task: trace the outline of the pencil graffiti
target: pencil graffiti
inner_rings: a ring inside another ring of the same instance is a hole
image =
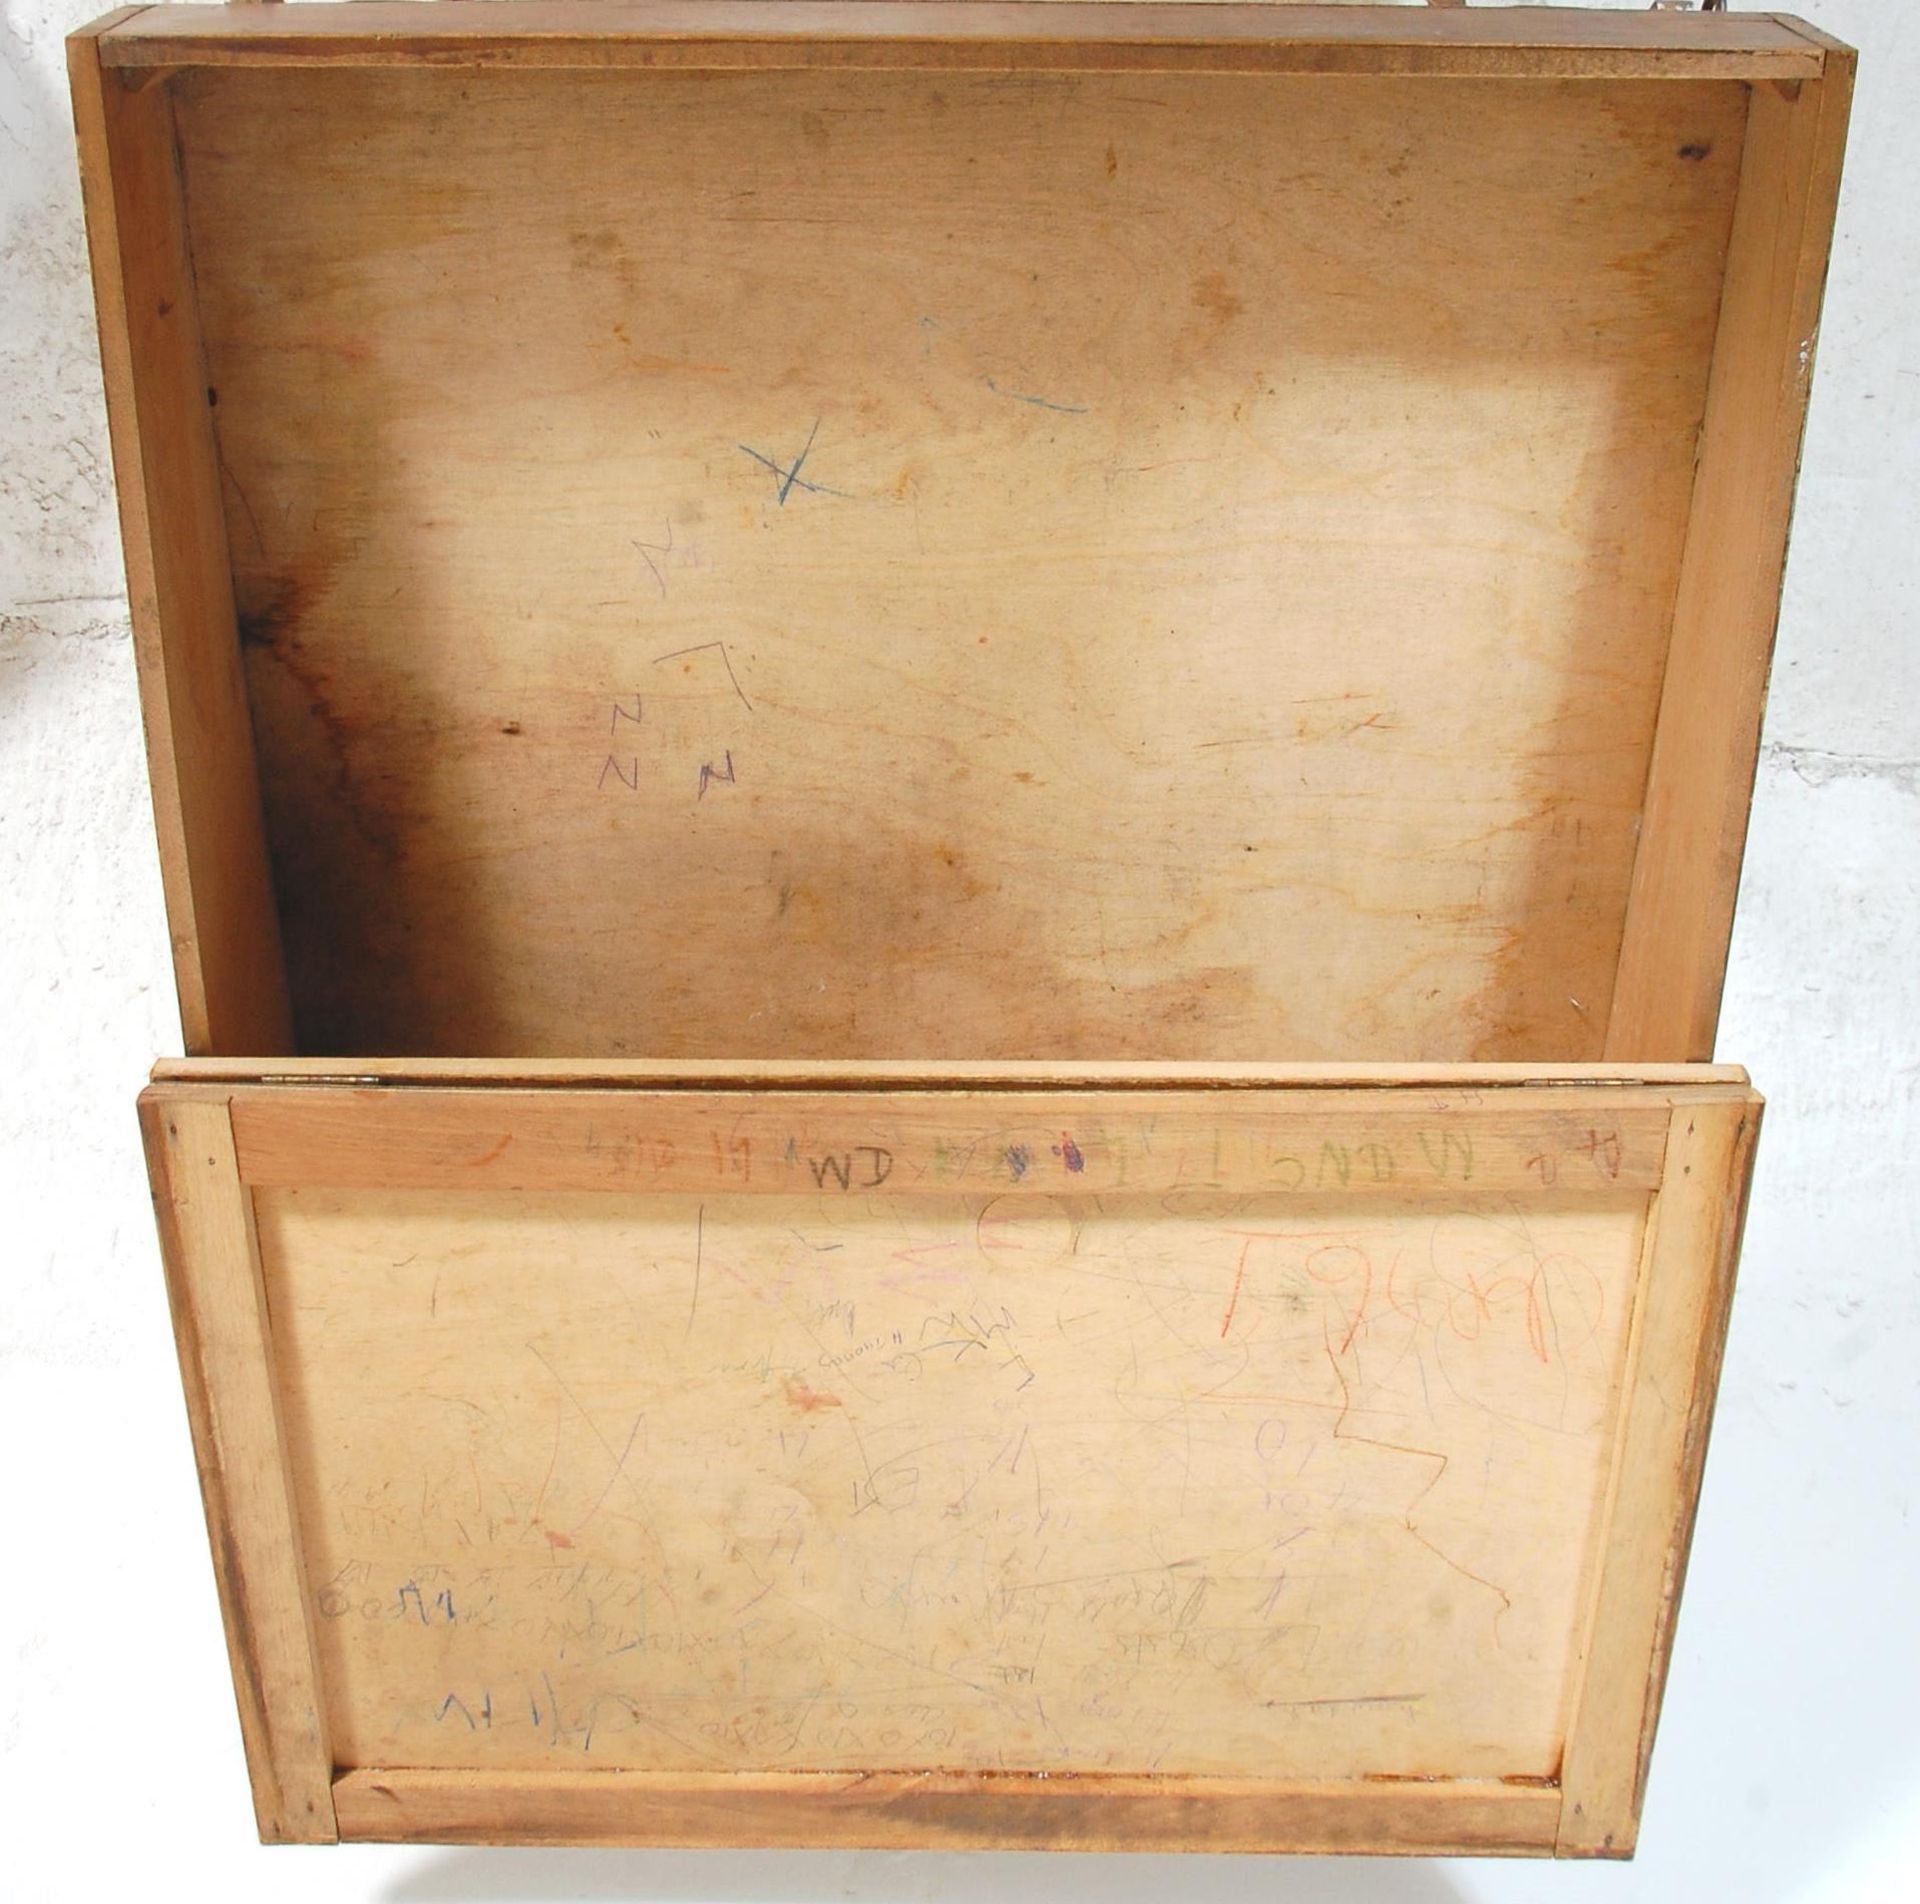
[[[1168,1200],[1105,1191],[1112,1130],[838,1129],[826,1104],[757,1127],[732,1109],[691,1141],[595,1112],[594,1156],[688,1189],[514,1198],[512,1225],[465,1233],[457,1254],[385,1207],[368,1246],[397,1301],[439,1290],[433,1401],[393,1379],[399,1350],[364,1338],[312,1388],[317,1628],[352,1669],[357,1732],[390,1763],[524,1765],[526,1754],[651,1770],[926,1768],[1001,1761],[1033,1769],[1234,1772],[1328,1746],[1386,1775],[1475,1724],[1546,1777],[1559,1749],[1561,1672],[1606,1476],[1645,1201],[1629,1191],[1562,1207],[1478,1191],[1481,1176],[1543,1154],[1611,1186],[1607,1127],[1522,1132],[1495,1153],[1441,1122],[1291,1141],[1304,1184]],[[1271,1140],[1234,1147],[1160,1119],[1154,1153],[1168,1172],[1269,1164]],[[505,1286],[533,1289],[539,1315],[510,1381],[479,1375]],[[305,1196],[289,1221],[338,1233],[354,1204]],[[274,1219],[268,1272],[284,1278],[289,1230]]]
[[[785,465],[743,442],[737,444],[738,448],[772,473],[776,482],[776,502],[783,509],[794,488],[810,493],[845,498],[846,492],[801,477],[799,473],[811,454],[820,428],[820,421],[817,417],[804,445],[790,465]]]
[[[987,388],[995,394],[1023,404],[1067,415],[1088,415],[1087,406],[1066,404],[1035,395],[1002,389],[992,377],[983,378]]]
[[[691,658],[708,654],[717,655],[725,671],[730,688],[749,713],[754,712],[753,704],[746,694],[734,667],[727,643],[723,640],[714,640],[671,651],[654,658],[653,666],[661,666],[677,660],[684,662],[683,672],[691,672]]]
[[[672,553],[674,545],[672,524],[670,518],[666,524],[666,540],[664,544],[651,544],[632,537],[632,546],[640,555],[658,588],[659,595],[664,598],[668,593],[665,575],[653,558],[657,555],[664,558]]]

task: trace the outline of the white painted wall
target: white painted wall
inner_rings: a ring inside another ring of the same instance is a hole
[[[0,1055],[0,1822],[5,1894],[29,1901],[147,1896],[157,1884],[203,1900],[624,1899],[1044,1899],[1071,1888],[1126,1904],[1253,1899],[1439,1904],[1604,1896],[1614,1904],[1804,1904],[1920,1897],[1920,1527],[1920,1197],[1920,311],[1920,109],[1920,11],[1903,0],[1805,0],[1823,25],[1862,48],[1854,129],[1722,1042],[1771,1097],[1718,1424],[1639,1860],[1628,1867],[949,1856],[260,1851],[253,1830],[130,1102],[151,1055],[179,1047],[142,765],[60,41],[92,0],[0,0]]]

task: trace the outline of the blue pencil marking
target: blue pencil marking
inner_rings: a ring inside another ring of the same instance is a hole
[[[809,456],[819,429],[821,419],[817,417],[804,447],[789,467],[742,442],[736,446],[771,472],[778,479],[777,504],[783,507],[793,489],[797,488],[812,493],[847,498],[847,493],[801,477],[799,472]]]
[[[806,444],[787,473],[779,494],[779,503],[783,506],[794,484],[798,479],[800,469],[810,453],[818,431],[820,420],[817,416],[815,423],[810,431]]]
[[[1063,404],[1035,395],[1020,393],[1001,389],[992,377],[988,376],[983,379],[990,391],[1016,401],[1055,412],[1073,415],[1083,415],[1088,413],[1088,407]]]

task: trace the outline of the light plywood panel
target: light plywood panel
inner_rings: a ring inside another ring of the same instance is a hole
[[[730,75],[198,71],[174,82],[241,620],[302,1050],[473,1055],[1138,1058],[1594,1058],[1605,1037],[1740,153],[1745,89],[1679,80],[1620,85],[1159,75]]]
[[[540,1770],[601,1765],[665,1772],[894,1769],[1550,1779],[1558,1771],[1588,1546],[1603,1490],[1646,1199],[1617,1193],[1526,1208],[1459,1196],[1443,1209],[1349,1196],[1315,1204],[1231,1195],[1188,1207],[1162,1197],[623,1196],[263,1190],[256,1195],[335,1751],[341,1765]]]

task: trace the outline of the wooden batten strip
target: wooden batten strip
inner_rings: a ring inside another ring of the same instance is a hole
[[[146,10],[135,8],[69,40],[69,61],[141,703],[184,1039],[189,1051],[269,1054],[292,1050],[292,1031],[239,644],[220,484],[169,91],[163,84],[132,91],[100,62],[105,37]]]
[[[1747,1083],[1747,1072],[1738,1065],[1531,1064],[1518,1063],[1407,1064],[1222,1064],[1194,1062],[743,1060],[364,1058],[305,1058],[263,1063],[256,1059],[161,1059],[152,1068],[152,1081],[189,1084],[241,1083],[548,1086],[736,1090],[961,1089],[982,1090],[1094,1089],[1501,1089],[1530,1085],[1648,1084],[1682,1086]]]
[[[808,67],[935,70],[1167,71],[1188,70],[1543,78],[1801,79],[1820,74],[1823,50],[1785,24],[1758,15],[1626,14],[1577,9],[1271,7],[1254,5],[1031,5],[890,4],[888,0],[714,0],[707,5],[678,0],[440,0],[435,6],[362,4],[341,15],[316,18],[306,8],[162,9],[114,27],[105,44],[108,63],[132,67],[251,64],[359,66],[429,64],[732,70]]]
[[[1610,1059],[1711,1057],[1748,821],[1852,87],[1853,54],[1833,45],[1818,85],[1753,91],[1692,506],[1605,1055]]]
[[[334,1793],[343,1838],[392,1842],[877,1848],[1361,1852],[1413,1855],[1495,1855],[1551,1851],[1560,1795],[1553,1788],[1488,1780],[1382,1780],[1278,1782],[1220,1778],[869,1773],[722,1774],[490,1773],[366,1769],[343,1772]]]
[[[1720,1104],[1676,1109],[1641,1275],[1597,1588],[1577,1700],[1562,1764],[1564,1810],[1556,1845],[1560,1855],[1631,1855],[1694,1521],[1761,1105],[1749,1094]]]
[[[337,1836],[331,1795],[332,1761],[310,1621],[300,1531],[288,1473],[250,1198],[243,1190],[227,1112],[218,1102],[156,1099],[142,1098],[141,1113],[175,1329],[260,1834],[267,1842],[331,1842]]]
[[[669,1193],[1090,1195],[1123,1192],[1157,1195],[1211,1189],[1308,1197],[1390,1195],[1397,1199],[1550,1198],[1641,1194],[1659,1183],[1669,1099],[1641,1086],[1502,1094],[1493,1104],[1468,1091],[1391,1099],[1368,1093],[1108,1093],[1010,1098],[968,1093],[786,1095],[770,1099],[688,1093],[286,1088],[235,1089],[231,1111],[242,1176],[252,1187]]]

